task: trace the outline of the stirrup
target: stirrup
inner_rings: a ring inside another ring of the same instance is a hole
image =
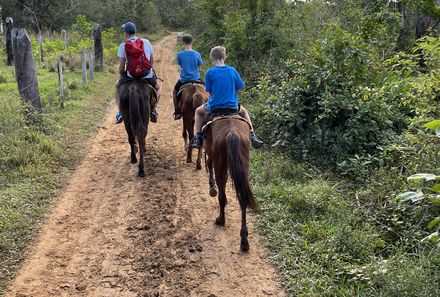
[[[264,143],[264,142],[257,137],[255,133],[256,132],[250,132],[250,138],[252,147],[257,149],[261,147]]]
[[[158,113],[156,109],[153,109],[150,114],[150,121],[153,123],[157,123],[158,117],[159,116]]]
[[[191,146],[194,148],[195,148],[199,149],[203,147],[203,136],[201,134],[197,134],[196,137],[195,135],[191,142]]]

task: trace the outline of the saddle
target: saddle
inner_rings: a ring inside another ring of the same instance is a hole
[[[177,94],[177,98],[179,98],[182,92],[187,88],[191,86],[198,85],[203,85],[203,86],[205,85],[203,81],[189,81],[187,82],[186,82],[180,87],[178,92]]]
[[[246,122],[251,130],[251,124],[244,118],[238,114],[238,110],[236,109],[219,109],[210,114],[207,120],[203,126],[202,129],[202,134],[206,137],[205,135],[212,125],[214,123],[218,121],[229,119],[234,119]]]
[[[131,77],[127,75],[127,72],[124,73],[124,74],[120,76],[119,82],[119,86],[120,86],[131,81],[136,81],[141,82],[146,84],[148,88],[152,90],[152,98],[149,100],[154,101],[153,103],[157,103],[159,100],[159,94],[157,90],[149,83],[148,79],[146,79],[142,77],[141,78]]]

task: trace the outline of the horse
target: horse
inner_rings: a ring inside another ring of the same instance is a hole
[[[247,208],[256,209],[256,201],[249,183],[249,152],[250,148],[249,129],[249,124],[245,121],[241,120],[236,117],[225,117],[212,122],[205,133],[206,137],[204,144],[205,151],[207,155],[206,166],[209,175],[210,197],[218,196],[220,211],[219,216],[215,219],[215,224],[221,226],[225,226],[225,207],[227,203],[227,199],[225,190],[228,177],[228,170],[233,183],[241,210],[242,217],[240,234],[241,240],[240,247],[243,252],[249,251],[248,232],[246,221],[246,212]],[[216,188],[217,183],[218,192]]]
[[[194,135],[194,124],[195,110],[200,106],[207,102],[209,96],[205,90],[204,85],[195,83],[183,85],[181,93],[181,97],[179,101],[179,108],[181,112],[182,116],[182,121],[183,127],[182,134],[185,144],[185,149],[187,153],[187,163],[192,163],[192,153],[193,149],[189,142],[193,139]],[[196,169],[201,171],[202,167],[201,161],[202,157],[202,149],[199,149],[196,164]]]
[[[150,100],[153,96],[154,92],[152,87],[145,82],[140,80],[134,80],[124,83],[119,87],[120,107],[123,117],[124,124],[128,135],[128,139],[131,150],[130,160],[134,164],[138,162],[136,155],[139,149],[139,154],[138,176],[145,177],[144,164],[144,157],[146,150],[146,138],[148,131],[149,116],[151,111]]]

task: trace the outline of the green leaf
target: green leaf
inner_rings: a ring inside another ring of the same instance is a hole
[[[432,121],[424,125],[423,126],[423,127],[428,128],[434,131],[436,131],[439,126],[440,128],[440,120],[435,120],[433,121]]]
[[[438,217],[437,217],[434,219],[428,224],[428,228],[431,229],[435,228],[436,226],[440,224],[440,216]]]
[[[410,200],[413,202],[419,201],[420,200],[424,198],[424,193],[420,191],[416,192],[406,192],[399,195],[396,198],[402,202],[405,202]]]
[[[437,193],[440,193],[440,184],[435,184],[432,188],[433,191]]]
[[[437,231],[422,239],[422,243],[423,242],[429,241],[436,242],[439,240],[439,232]]]
[[[427,181],[434,180],[439,177],[438,176],[433,174],[423,173],[419,173],[421,174],[416,174],[411,176],[407,178],[408,181],[413,180],[425,180]]]
[[[435,204],[440,205],[440,195],[435,195],[437,196],[429,195],[431,196],[427,196],[426,199],[431,202]]]

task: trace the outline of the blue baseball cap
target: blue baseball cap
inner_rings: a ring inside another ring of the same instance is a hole
[[[128,22],[124,24],[123,23],[122,28],[126,33],[131,34],[135,34],[137,30],[136,31],[136,27],[135,24],[131,22]]]

